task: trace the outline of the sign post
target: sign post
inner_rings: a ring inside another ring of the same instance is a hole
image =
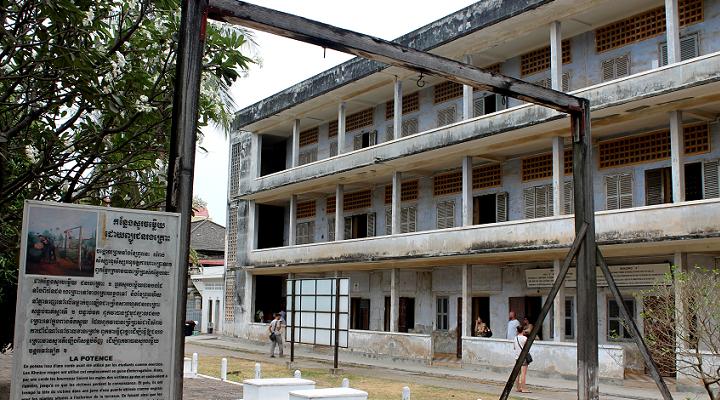
[[[177,276],[179,272],[179,214],[65,204],[27,201],[24,209],[15,329],[15,361],[10,399],[17,400],[44,398],[111,398],[130,397],[161,400],[177,397],[174,369],[174,336],[178,334],[176,316]]]

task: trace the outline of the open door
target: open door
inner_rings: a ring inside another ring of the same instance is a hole
[[[457,301],[457,330],[456,335],[457,339],[456,348],[456,354],[457,358],[462,358],[462,347],[463,325],[462,315],[463,305],[463,298],[458,296]]]

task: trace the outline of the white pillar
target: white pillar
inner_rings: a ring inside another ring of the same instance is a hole
[[[297,195],[292,195],[290,199],[289,222],[289,246],[297,245],[297,239],[296,235],[297,231],[296,224],[297,226]]]
[[[561,25],[560,21],[553,21],[550,25],[550,38],[551,60],[551,83],[552,89],[560,91],[562,90],[562,44]]]
[[[402,400],[409,400],[411,399],[410,394],[411,396],[410,390],[408,386],[404,386],[402,390]]]
[[[299,164],[299,147],[300,123],[300,119],[295,119],[293,124],[292,139],[292,162],[291,166],[296,168]]]
[[[676,326],[676,333],[678,340],[676,340],[676,344],[677,350],[684,350],[686,346],[686,342],[680,338],[687,337],[687,321],[685,305],[683,301],[683,290],[677,283],[674,287],[675,295],[675,308],[676,312],[675,316]],[[678,252],[674,254],[674,266],[677,272],[688,272],[687,253]]]
[[[261,164],[261,155],[262,137],[256,133],[252,133],[251,140],[250,157],[251,155],[250,170],[250,178],[256,178],[260,176]],[[237,193],[233,193],[233,195],[237,195]]]
[[[222,358],[221,361],[220,374],[220,378],[222,381],[226,381],[227,379],[227,358]]]
[[[209,308],[210,308],[209,300],[203,297],[202,300],[202,307],[201,311],[202,317],[201,328],[201,332],[206,333],[207,333],[208,327],[210,320],[211,316]]]
[[[349,380],[348,378],[343,378],[342,380],[341,387],[345,388],[349,388],[350,387]]]
[[[338,151],[338,155],[345,152],[345,147],[346,115],[346,102],[340,102],[338,110],[338,134],[337,141]]]
[[[399,139],[402,135],[402,81],[395,75],[394,82],[394,106],[393,129],[393,135],[394,139]]]
[[[682,127],[682,111],[672,111],[669,113],[670,125],[671,153],[672,192],[673,196],[673,203],[681,202],[685,201],[685,179],[683,158],[684,154],[683,125]]]
[[[335,241],[344,240],[344,210],[343,212],[344,187],[341,183],[336,186],[336,198],[335,233]]]
[[[472,332],[474,328],[474,322],[472,319],[472,266],[467,264],[462,266],[462,304],[463,308],[461,311],[463,331],[461,332],[462,336],[472,336]]]
[[[565,285],[563,284],[555,297],[553,305],[554,309],[553,316],[554,327],[553,334],[554,341],[559,342],[564,341],[565,309]],[[553,261],[553,266],[554,278],[556,279],[559,274],[562,262],[561,260],[557,259]]]
[[[256,363],[255,366],[255,379],[261,379],[262,377],[261,363]]]
[[[301,372],[300,370],[295,370],[294,373],[294,378],[299,379],[303,378],[302,377]]]
[[[197,373],[198,369],[198,361],[199,363],[198,356],[198,352],[197,354],[196,352],[192,354],[191,369],[193,373]]]
[[[465,156],[462,161],[462,221],[462,226],[471,226],[473,223],[473,196],[472,177],[473,173],[472,156]]]
[[[681,61],[680,40],[679,10],[678,5],[678,0],[665,0],[666,20],[667,52],[668,64],[672,64]]]
[[[257,241],[257,221],[258,217],[257,212],[257,206],[254,200],[248,200],[247,204],[248,210],[247,233],[247,248],[248,252],[256,249]]]
[[[564,174],[564,142],[563,137],[554,137],[552,143],[553,165],[552,163],[553,207],[554,215],[558,216],[563,214],[563,197],[564,186],[563,182]]]
[[[474,117],[473,102],[473,87],[468,85],[463,85],[463,119],[468,119]],[[472,62],[470,55],[464,55],[464,62],[467,64],[471,64]]]
[[[398,332],[399,328],[399,300],[397,286],[397,280],[398,270],[394,267],[391,271],[390,294],[391,299],[390,318],[390,332]]]
[[[393,172],[392,189],[391,217],[391,234],[397,234],[401,233],[401,178],[402,180],[401,172],[397,171]]]

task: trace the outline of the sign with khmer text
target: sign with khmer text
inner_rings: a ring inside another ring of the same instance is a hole
[[[48,399],[173,399],[173,357],[175,353],[177,279],[179,254],[179,214],[27,201],[24,212],[15,332],[14,376],[11,392],[11,400]]]
[[[666,263],[664,264],[652,264],[622,265],[608,266],[617,285],[621,287],[638,286],[651,286],[662,282],[665,274],[670,272],[670,265]],[[541,288],[552,287],[555,280],[553,269],[549,268],[541,269],[529,269],[525,271],[526,277],[526,283],[528,288]],[[576,269],[571,267],[568,271],[565,282],[565,287],[569,287],[573,288],[577,286],[576,277]],[[597,275],[597,287],[607,287],[608,285],[599,266],[596,271]]]

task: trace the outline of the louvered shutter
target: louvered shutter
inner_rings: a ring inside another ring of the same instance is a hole
[[[691,59],[699,56],[698,43],[697,36],[694,35],[683,38],[681,38],[680,43],[681,60],[683,61]]]
[[[394,129],[393,125],[388,125],[386,128],[386,141],[390,141],[394,139]]]
[[[619,176],[619,208],[631,208],[633,205],[632,174],[623,174]]]
[[[334,217],[330,217],[327,219],[328,223],[328,241],[335,241],[335,219]]]
[[[477,117],[483,115],[484,115],[484,97],[479,97],[474,100],[473,107],[474,116]]]
[[[662,171],[659,169],[655,169],[646,171],[646,205],[654,205],[663,203]]]
[[[402,135],[403,137],[418,133],[419,130],[418,125],[418,120],[417,118],[414,118],[403,121],[402,126]]]
[[[615,59],[606,59],[608,60],[603,60],[601,65],[602,75],[602,80],[605,81],[609,81],[615,78]]]
[[[552,184],[551,184],[547,186],[546,196],[547,212],[546,216],[553,216],[554,214],[554,193]]]
[[[437,228],[442,229],[451,228],[455,226],[455,201],[444,201],[437,204]]]
[[[305,244],[304,239],[306,238],[307,234],[307,225],[304,223],[300,223],[296,225],[296,244]]]
[[[353,148],[354,150],[358,150],[362,148],[362,134],[358,134],[354,136],[353,141]]]
[[[372,237],[376,235],[376,214],[374,213],[368,213],[367,216],[367,235],[368,237]]]
[[[569,91],[570,87],[570,74],[566,72],[567,73],[562,74],[562,81],[561,83],[562,91],[566,92]]]
[[[369,133],[369,145],[372,146],[377,144],[377,132],[378,131],[374,130]]]
[[[563,214],[568,215],[574,213],[574,186],[573,181],[566,181],[563,185],[563,204],[564,208],[563,210]]]
[[[305,241],[305,243],[313,243],[315,240],[314,235],[315,237],[315,223],[314,221],[310,221],[308,222],[307,223],[307,235]]]
[[[329,148],[330,157],[336,156],[338,153],[338,146],[337,142],[331,142]]]
[[[508,195],[506,192],[496,193],[496,222],[504,222],[508,220],[507,212],[508,204]]]
[[[631,75],[630,74],[630,54],[625,54],[625,55],[615,58],[614,64],[615,66],[615,73],[614,77],[617,78]]]
[[[438,111],[437,113],[438,127],[448,125],[455,122],[456,116],[456,111],[454,105],[453,107],[449,107]]]
[[[416,223],[417,225],[417,210],[416,206],[411,206],[409,207],[408,208],[408,232],[416,232],[417,230]]]
[[[540,218],[548,216],[548,190],[547,186],[534,187],[535,191],[535,217]]]
[[[606,192],[606,209],[610,210],[619,209],[619,190],[618,188],[619,178],[617,175],[605,176]]]
[[[659,60],[660,66],[664,66],[668,65],[668,54],[667,43],[664,43],[660,45],[659,56]]]
[[[385,211],[385,231],[386,235],[391,235],[392,233],[392,209],[388,207]]]
[[[708,161],[703,163],[703,199],[715,198],[720,197],[719,172],[720,163],[717,159],[712,161]]]
[[[353,238],[352,233],[353,232],[352,219],[351,217],[345,217],[344,220],[344,234],[343,239],[351,239]]]
[[[523,190],[524,205],[525,211],[525,218],[528,219],[535,218],[535,209],[536,211],[535,202],[535,189],[531,187]]]

